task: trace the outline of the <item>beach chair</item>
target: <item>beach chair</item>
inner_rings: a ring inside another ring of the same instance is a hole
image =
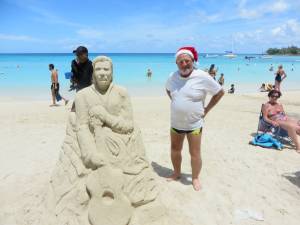
[[[259,119],[257,131],[257,134],[263,133],[267,133],[270,134],[276,139],[285,144],[289,144],[292,145],[292,141],[290,137],[289,138],[288,133],[285,129],[278,127],[280,126],[276,127],[264,120],[262,111],[263,105],[262,103]]]

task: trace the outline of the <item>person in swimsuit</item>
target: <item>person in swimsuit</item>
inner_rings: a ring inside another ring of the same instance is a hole
[[[218,78],[218,83],[222,86],[223,86],[225,81],[224,76],[224,75],[222,72],[219,79]]]
[[[275,75],[275,89],[279,91],[280,91],[280,87],[281,83],[287,76],[284,70],[283,71],[283,67],[284,66],[280,65],[279,64],[278,69]]]
[[[209,75],[211,75],[215,81],[216,79],[217,69],[215,68],[215,64],[211,64],[210,69],[208,71]]]
[[[296,147],[296,151],[300,154],[300,121],[294,118],[288,117],[285,113],[282,104],[278,103],[277,100],[281,96],[281,92],[277,90],[271,90],[268,94],[269,100],[268,102],[264,104],[262,109],[263,117],[264,120],[269,123],[276,127],[280,127],[286,130],[291,138]]]
[[[57,106],[56,101],[60,101],[62,98],[65,102],[65,105],[67,105],[67,104],[69,100],[68,100],[60,95],[59,90],[58,73],[56,69],[54,69],[54,64],[49,64],[49,69],[51,73],[51,89],[52,101],[52,105],[49,106]]]
[[[202,167],[201,152],[201,137],[204,118],[207,114],[218,102],[224,94],[222,87],[206,72],[195,68],[194,63],[198,60],[198,55],[194,47],[183,47],[178,50],[175,56],[178,70],[171,75],[167,81],[166,86],[166,90],[171,102],[171,128],[170,132],[171,142],[171,159],[174,170],[173,174],[168,179],[168,181],[177,180],[181,177],[181,164],[182,158],[181,154],[184,140],[186,135],[189,145],[189,151],[191,156],[192,178],[192,183],[193,187],[196,191],[200,191],[200,186],[199,175]],[[213,96],[206,107],[204,107],[205,98],[208,93]]]

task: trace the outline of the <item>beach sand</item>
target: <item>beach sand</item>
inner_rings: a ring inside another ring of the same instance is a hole
[[[300,220],[300,156],[294,149],[286,148],[282,151],[261,148],[247,144],[256,132],[261,104],[267,100],[266,93],[231,95],[226,94],[219,104],[207,115],[203,132],[202,147],[203,166],[200,178],[202,189],[199,193],[194,191],[191,184],[191,176],[190,159],[186,141],[184,145],[182,171],[184,175],[179,182],[166,182],[164,177],[170,175],[172,167],[170,159],[169,122],[169,101],[167,97],[136,97],[132,98],[135,120],[141,129],[148,157],[157,175],[157,179],[160,186],[163,203],[168,207],[170,216],[179,218],[177,224],[208,225],[222,225],[233,224],[252,225],[256,224],[273,225],[298,225]],[[71,106],[49,107],[50,101],[21,101],[16,99],[0,98],[0,205],[0,224],[6,225],[41,224],[40,218],[41,208],[48,185],[50,176],[57,161],[65,135],[66,121]],[[300,91],[286,92],[280,100],[288,114],[300,119]]]

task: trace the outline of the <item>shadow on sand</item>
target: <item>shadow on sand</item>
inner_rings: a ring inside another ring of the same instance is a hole
[[[299,189],[300,187],[300,171],[298,171],[294,173],[288,173],[281,175],[284,177],[288,180],[293,184],[297,186]]]
[[[167,178],[171,176],[173,172],[173,170],[169,168],[162,166],[155,162],[152,162],[151,164],[153,168],[153,169],[160,177]],[[181,173],[181,176],[179,180],[178,181],[185,185],[191,185],[192,183],[192,178],[191,174]]]

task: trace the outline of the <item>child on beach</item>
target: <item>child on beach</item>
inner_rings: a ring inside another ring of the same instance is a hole
[[[236,91],[235,90],[234,84],[231,84],[231,87],[228,91],[228,93],[232,94]]]

